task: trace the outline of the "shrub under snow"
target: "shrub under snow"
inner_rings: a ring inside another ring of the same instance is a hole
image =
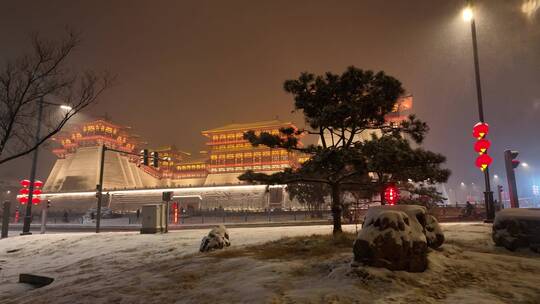
[[[378,267],[383,267],[393,270],[404,270],[412,272],[423,272],[427,267],[427,255],[428,247],[437,248],[444,242],[444,236],[436,219],[428,214],[425,207],[414,205],[400,205],[396,206],[381,206],[370,208],[365,218],[363,226],[354,244],[353,250],[356,262]]]

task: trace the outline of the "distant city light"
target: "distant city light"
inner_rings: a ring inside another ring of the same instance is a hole
[[[465,187],[467,185],[463,182],[460,183],[461,187]]]
[[[525,168],[529,167],[528,163],[524,162],[523,163],[522,161],[521,166]]]
[[[467,22],[470,22],[473,18],[473,11],[471,7],[467,7],[463,10],[462,14],[463,20]]]
[[[533,185],[532,188],[533,195],[538,196],[540,195],[540,187],[537,185]]]
[[[499,177],[496,173],[494,176],[494,179],[498,179]]]

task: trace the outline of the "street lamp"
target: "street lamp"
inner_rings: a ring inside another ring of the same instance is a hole
[[[485,122],[484,118],[483,103],[479,65],[479,59],[477,45],[477,37],[475,21],[472,3],[472,1],[468,1],[468,5],[462,12],[463,19],[471,24],[471,31],[474,63],[477,97],[478,113],[480,122],[483,123]],[[495,211],[493,201],[493,193],[490,188],[490,178],[489,167],[486,167],[484,171],[485,189],[484,196],[486,212],[486,222],[493,222]]]
[[[522,162],[521,165],[522,167],[527,168],[529,167],[528,163],[524,162]]]
[[[57,104],[44,101],[42,96],[38,101],[38,112],[36,129],[35,140],[36,147],[33,153],[32,164],[30,176],[29,192],[28,197],[28,203],[26,204],[26,208],[23,226],[23,230],[21,235],[27,235],[31,234],[30,230],[30,226],[32,218],[32,203],[34,188],[34,184],[36,180],[36,175],[37,163],[39,152],[39,146],[42,116],[43,112],[43,108],[44,104],[58,106],[64,110],[71,111],[72,109],[70,106]]]
[[[473,11],[471,6],[467,6],[464,10],[463,8],[462,16],[464,20],[464,21],[469,22],[473,19],[474,16]]]

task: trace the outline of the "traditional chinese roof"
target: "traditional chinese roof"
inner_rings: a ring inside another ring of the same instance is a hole
[[[229,131],[235,131],[246,130],[266,128],[273,127],[278,127],[289,126],[293,124],[290,122],[285,122],[278,120],[270,120],[268,121],[263,121],[247,123],[235,123],[216,128],[203,131],[202,132],[203,135],[210,133],[224,132]]]

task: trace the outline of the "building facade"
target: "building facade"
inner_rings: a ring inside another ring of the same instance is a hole
[[[130,153],[137,154],[142,148],[147,148],[145,142],[128,127],[117,125],[103,118],[75,126],[53,138],[57,145],[52,151],[58,158],[44,185],[44,191],[57,199],[61,197],[73,199],[73,197],[52,194],[65,193],[87,192],[95,190],[99,179],[100,145],[120,151],[107,151],[105,159],[104,178],[104,191],[111,192],[114,201],[125,207],[138,200],[143,203],[141,196],[131,197],[129,190],[169,188],[201,188],[242,186],[237,177],[247,170],[270,173],[296,166],[306,158],[300,154],[281,149],[274,149],[263,146],[253,147],[243,136],[245,132],[252,130],[257,134],[264,132],[279,134],[279,128],[296,128],[293,124],[276,120],[242,124],[231,124],[201,132],[208,140],[206,144],[207,150],[195,155],[178,150],[175,146],[168,146],[148,149],[154,152],[158,152],[161,159],[157,168],[140,164],[139,157]],[[273,208],[278,208],[285,196],[272,194],[280,199],[265,199],[264,188],[241,188],[250,190],[243,194],[241,190],[214,191],[204,190],[206,197],[201,200],[201,208],[211,206],[233,208],[237,205],[249,208],[264,208],[265,203],[272,204]],[[88,196],[85,200],[91,203],[93,198]],[[81,195],[76,195],[79,201],[83,201]],[[237,196],[225,195],[227,191]]]

